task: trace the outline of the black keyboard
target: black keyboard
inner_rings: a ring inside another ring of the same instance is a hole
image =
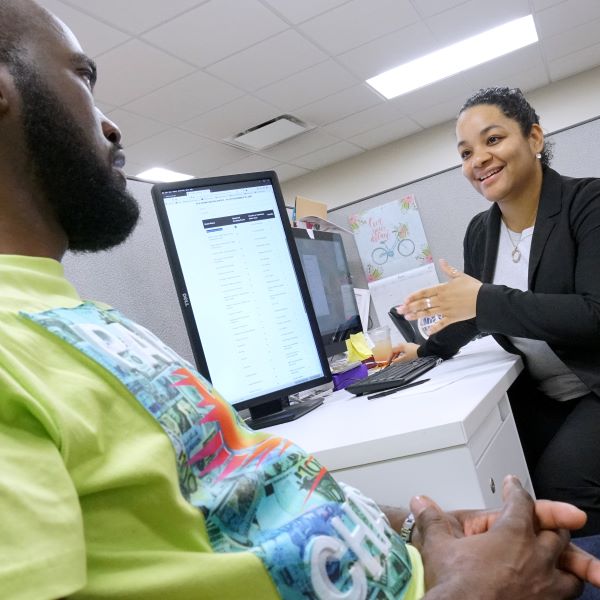
[[[404,385],[410,382],[431,369],[441,362],[441,358],[434,356],[427,356],[425,357],[419,357],[410,361],[394,363],[372,374],[365,378],[346,387],[346,390],[356,395],[361,395],[386,390]]]

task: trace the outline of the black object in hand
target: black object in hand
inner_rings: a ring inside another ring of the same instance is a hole
[[[418,330],[416,321],[410,322],[401,314],[396,309],[396,307],[392,307],[388,313],[392,321],[407,342],[411,343],[422,344],[426,341],[422,336]]]

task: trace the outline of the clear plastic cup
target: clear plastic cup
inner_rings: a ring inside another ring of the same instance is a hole
[[[393,352],[390,332],[390,328],[387,326],[383,326],[368,331],[368,335],[373,345],[371,349],[375,362],[386,362],[390,360]]]

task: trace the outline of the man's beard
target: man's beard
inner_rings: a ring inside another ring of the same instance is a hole
[[[68,238],[68,243],[70,251],[91,252],[109,249],[125,241],[137,224],[140,211],[137,200],[126,190],[125,183],[119,173],[113,169],[108,155],[103,163],[90,141],[93,135],[87,135],[74,121],[74,117],[31,67],[21,63],[13,66],[13,72],[23,102],[23,125],[34,176],[42,191],[45,200],[53,210],[56,218]],[[115,143],[115,151],[120,147]]]

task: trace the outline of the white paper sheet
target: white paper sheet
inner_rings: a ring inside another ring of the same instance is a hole
[[[375,281],[368,284],[375,311],[380,325],[389,325],[393,344],[404,341],[404,339],[387,313],[392,307],[403,303],[404,299],[412,292],[422,288],[437,285],[439,282],[434,264],[430,263],[424,266]]]
[[[354,291],[357,303],[360,318],[363,330],[366,333],[369,327],[368,322],[369,318],[370,298],[370,291],[367,289],[358,288],[354,288]]]

